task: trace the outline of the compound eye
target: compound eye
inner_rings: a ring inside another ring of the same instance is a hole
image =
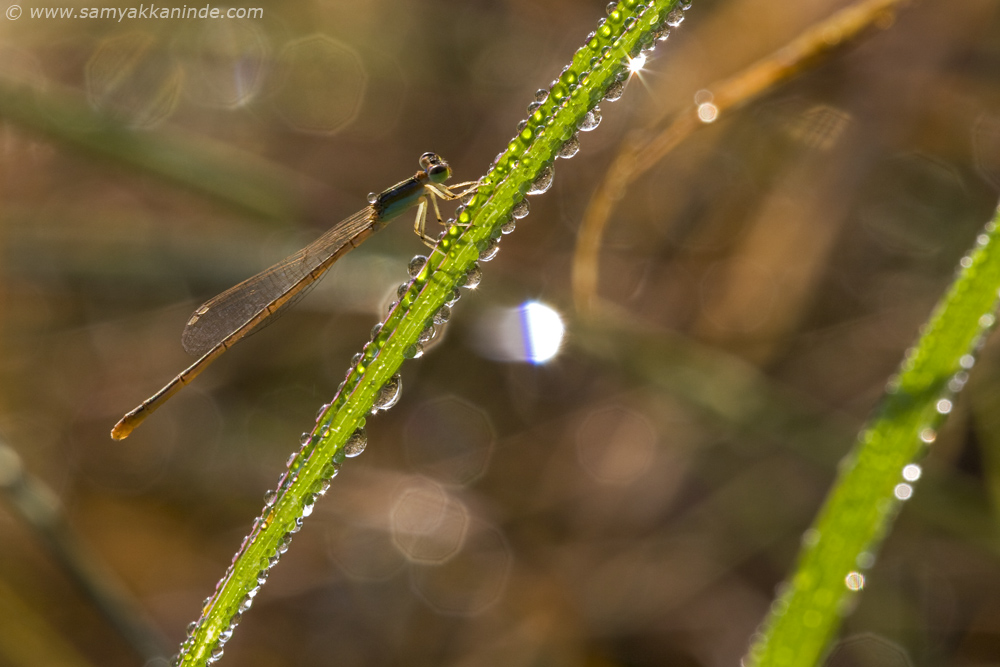
[[[431,181],[437,183],[442,183],[450,177],[450,168],[445,162],[438,162],[426,170]]]
[[[426,171],[432,163],[439,162],[440,158],[436,154],[432,152],[425,152],[419,159],[419,163],[422,169]]]

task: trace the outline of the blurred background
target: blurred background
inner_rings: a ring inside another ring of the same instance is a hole
[[[401,403],[368,423],[369,448],[344,467],[226,647],[225,665],[734,665],[742,657],[858,429],[994,207],[1000,187],[1000,5],[990,0],[915,3],[752,101],[697,129],[614,200],[598,256],[599,317],[580,318],[570,284],[578,233],[593,195],[631,132],[711,99],[703,93],[851,3],[840,0],[695,0],[684,23],[630,83],[573,160],[557,162],[553,188],[532,205],[423,358],[403,365]],[[257,2],[262,18],[230,19],[32,19],[29,5],[0,25],[0,487],[0,665],[146,665],[160,644],[172,656],[294,451],[396,293],[411,256],[425,252],[406,216],[339,263],[321,285],[275,324],[241,343],[121,444],[107,435],[114,422],[190,363],[178,340],[190,312],[205,300],[290,254],[366,203],[366,196],[412,174],[423,151],[440,152],[461,181],[478,178],[513,134],[537,88],[547,87],[605,13],[605,1]],[[923,477],[889,537],[829,665],[1000,665],[1000,454],[1000,350],[992,342],[923,464]],[[517,308],[533,300],[559,312],[567,333],[557,356],[532,364],[503,344]],[[115,625],[70,572],[90,571],[120,617]]]

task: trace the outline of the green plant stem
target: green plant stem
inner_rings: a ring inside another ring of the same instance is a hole
[[[345,443],[362,427],[377,398],[391,384],[404,359],[413,355],[420,337],[446,303],[453,300],[456,288],[465,283],[481,252],[500,236],[500,227],[509,220],[516,205],[526,212],[525,194],[541,189],[537,182],[552,165],[560,148],[574,137],[582,120],[594,125],[593,111],[612,86],[619,84],[627,70],[627,58],[636,56],[683,19],[680,0],[658,0],[641,5],[637,0],[622,0],[579,51],[539,106],[531,110],[523,128],[479,183],[478,190],[439,242],[436,249],[394,307],[327,409],[318,417],[317,426],[280,480],[277,490],[205,606],[201,619],[193,625],[188,638],[181,646],[178,665],[203,665],[221,658],[223,646],[277,560],[343,461]]]
[[[910,491],[916,468],[909,468],[910,476],[904,479],[903,472],[935,438],[941,422],[951,410],[953,395],[962,389],[977,352],[994,324],[1000,278],[1000,213],[979,237],[972,252],[963,259],[957,278],[935,310],[916,346],[909,350],[897,376],[891,378],[879,410],[862,431],[854,449],[842,463],[839,476],[813,526],[805,533],[797,567],[766,621],[764,634],[750,650],[748,664],[760,667],[818,665],[844,615],[851,609],[865,570],[871,566],[880,543]]]

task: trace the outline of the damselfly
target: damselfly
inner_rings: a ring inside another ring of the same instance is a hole
[[[115,440],[125,439],[141,422],[199,374],[224,352],[241,339],[258,329],[324,275],[334,262],[412,206],[418,206],[414,229],[423,241],[433,247],[436,242],[424,232],[428,203],[433,207],[437,220],[442,221],[437,199],[454,200],[475,189],[475,182],[457,184],[450,187],[444,184],[451,174],[449,165],[436,154],[427,152],[418,159],[421,169],[413,176],[377,194],[368,195],[369,206],[342,220],[310,245],[268,269],[218,295],[195,310],[182,333],[182,345],[187,352],[200,358],[152,396],[122,418],[110,432]],[[463,193],[453,191],[464,186],[473,186]]]

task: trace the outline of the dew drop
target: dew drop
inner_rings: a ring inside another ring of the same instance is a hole
[[[329,489],[331,484],[329,479],[321,478],[316,481],[311,488],[314,496],[319,497],[324,496]]]
[[[307,494],[303,500],[302,513],[302,517],[307,517],[311,515],[314,509],[316,499],[315,495],[310,493],[311,494]]]
[[[346,457],[351,458],[357,457],[365,450],[367,443],[367,434],[365,428],[358,428],[350,437],[345,444],[343,448]]]
[[[676,8],[667,15],[666,24],[671,27],[678,27],[684,20],[684,10],[681,8]]]
[[[936,405],[936,409],[938,413],[943,415],[950,413],[953,407],[952,402],[948,399],[940,399]]]
[[[557,157],[564,159],[569,159],[575,156],[580,151],[580,144],[578,136],[575,134],[561,146],[557,152]]]
[[[602,119],[600,108],[595,106],[592,110],[588,111],[578,124],[578,128],[582,131],[592,131],[598,127]]]
[[[401,380],[401,376],[397,373],[390,378],[380,389],[375,398],[372,409],[373,414],[379,411],[386,411],[395,405],[400,398],[402,385]]]
[[[404,357],[411,359],[416,359],[421,357],[424,353],[423,346],[419,343],[415,343],[407,348],[404,352]]]
[[[475,289],[481,283],[482,275],[480,267],[475,263],[469,270],[466,275],[462,286],[469,289]]]
[[[898,499],[902,501],[908,500],[912,496],[913,488],[909,484],[901,483],[894,488],[894,496]]]
[[[418,337],[418,343],[422,345],[426,345],[431,341],[437,336],[437,331],[433,324],[429,324],[420,334]]]
[[[534,113],[538,109],[542,106],[541,102],[532,101],[527,107],[527,112],[529,115]]]
[[[479,260],[483,262],[487,262],[495,258],[499,251],[499,238],[491,238],[483,248],[479,255]]]
[[[350,361],[350,366],[357,366],[362,360],[364,356],[360,352],[353,355]]]
[[[542,103],[546,101],[549,95],[548,90],[544,89],[538,89],[534,96],[534,101]]]
[[[451,318],[451,308],[447,304],[444,305],[434,314],[433,319],[434,324],[439,325],[445,324]]]
[[[249,595],[245,595],[242,599],[240,603],[239,608],[240,613],[243,613],[250,609],[253,603],[253,597]]]
[[[326,465],[321,472],[322,477],[322,481],[328,489],[330,482],[339,472],[339,465],[332,461]]]
[[[256,579],[259,585],[264,585],[266,582],[269,575],[269,571],[267,569],[263,569],[258,572]]]
[[[622,81],[614,81],[608,88],[603,99],[610,102],[618,101],[622,97],[625,87],[625,83]]]
[[[320,408],[316,416],[316,422],[319,422],[323,416],[330,407],[330,404],[323,404]]]
[[[399,301],[398,300],[394,300],[394,301],[390,303],[387,309],[387,313],[392,313],[393,310],[399,305]]]
[[[265,507],[272,507],[277,499],[277,494],[275,490],[270,490],[265,493],[264,499]]]
[[[916,482],[922,476],[922,470],[920,466],[916,464],[907,464],[902,471],[902,478],[908,482]]]
[[[511,233],[515,230],[516,224],[516,220],[511,216],[502,224],[500,228],[502,234],[506,235]]]
[[[411,278],[416,278],[427,262],[427,257],[422,255],[415,255],[409,262],[407,267],[408,273]]]
[[[286,468],[290,468],[295,461],[297,456],[297,452],[292,452],[289,456],[286,461]],[[307,439],[308,442],[308,436]]]
[[[311,434],[307,432],[303,432],[300,437],[300,444],[303,446],[307,445],[311,439]]]
[[[370,204],[375,204],[378,200],[378,194],[373,192],[369,192],[367,196],[367,202]]]
[[[936,439],[937,435],[935,430],[929,427],[923,429],[920,433],[920,438],[924,443],[929,444],[933,443]]]
[[[523,120],[517,124],[516,128],[518,133],[519,133],[525,130],[527,126],[527,121]]]
[[[279,542],[276,550],[278,554],[282,554],[286,553],[289,547],[292,540],[292,533],[286,533]]]
[[[617,4],[619,4],[615,1],[613,2],[609,2],[606,6],[606,14],[610,14],[617,9]]]
[[[668,25],[663,25],[654,31],[653,36],[656,41],[666,41],[670,37],[671,31]]]
[[[223,657],[224,651],[221,646],[216,646],[206,660],[206,664],[212,664],[219,661]]]
[[[458,288],[454,288],[450,297],[446,300],[445,305],[452,306],[461,298],[461,293]]]
[[[527,200],[524,199],[514,205],[511,211],[511,215],[516,219],[523,219],[530,213],[530,207]]]
[[[540,171],[538,175],[532,183],[527,193],[529,195],[539,195],[545,193],[550,189],[554,179],[554,170],[551,165],[547,165]]]
[[[964,369],[968,370],[972,368],[975,364],[975,356],[968,354],[961,356],[959,361],[959,365]]]

